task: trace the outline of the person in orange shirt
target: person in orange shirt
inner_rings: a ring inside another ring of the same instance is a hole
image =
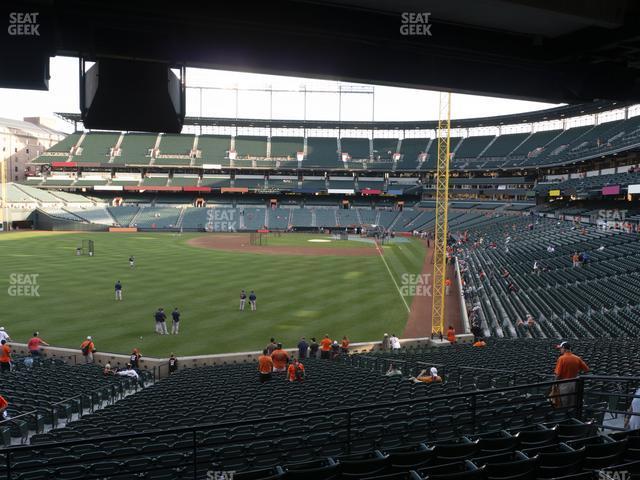
[[[588,365],[578,356],[572,353],[572,347],[566,340],[559,345],[561,354],[557,361],[554,373],[556,380],[563,380],[576,378],[581,372],[585,373],[589,371]],[[576,389],[576,382],[568,382],[557,385],[560,398],[560,405],[563,407],[570,407],[574,406],[576,402],[576,398],[574,394]]]
[[[95,351],[95,345],[93,341],[91,336],[87,336],[87,340],[83,341],[80,347],[82,354],[85,359],[85,363],[93,363],[93,354]]]
[[[264,348],[262,355],[258,359],[258,367],[260,382],[263,383],[271,379],[271,373],[273,370],[273,362],[272,358],[268,354],[268,350]]]
[[[450,291],[452,283],[450,278],[446,278],[445,283],[445,294],[448,295],[450,294]]]
[[[0,357],[0,372],[11,371],[11,349],[4,338],[1,342]]]
[[[40,354],[41,346],[48,346],[50,345],[40,338],[38,332],[34,332],[33,337],[29,340],[28,344],[28,348],[32,357],[38,357]]]
[[[579,266],[579,256],[577,252],[575,252],[572,256],[572,265],[574,268]]]
[[[331,346],[333,342],[330,338],[328,334],[326,334],[320,343],[321,347],[321,359],[330,359],[331,357]]]
[[[347,336],[344,336],[341,342],[341,347],[340,347],[342,355],[343,354],[348,354],[349,348],[349,344],[350,344],[349,340]]]
[[[288,380],[291,382],[300,381],[304,381],[305,371],[304,365],[297,359],[294,359],[292,363],[288,367]]]
[[[283,372],[286,370],[287,364],[289,360],[289,354],[282,349],[282,344],[278,343],[276,350],[272,351],[271,358],[273,362],[273,372]]]
[[[474,342],[472,346],[475,347],[486,347],[486,342],[481,338],[477,338],[479,339],[475,342]]]
[[[451,324],[447,332],[447,339],[451,344],[456,343],[456,335],[455,330]]]

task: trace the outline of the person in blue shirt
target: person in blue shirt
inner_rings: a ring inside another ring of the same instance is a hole
[[[307,357],[307,353],[309,348],[308,342],[307,344],[306,340],[303,336],[298,344],[299,356],[298,354],[299,359],[304,359]]]
[[[242,290],[240,296],[240,310],[243,311],[245,306],[247,296],[245,290]]]
[[[122,300],[122,285],[119,279],[115,284],[115,296],[116,300]]]
[[[172,331],[171,333],[176,335],[179,334],[180,314],[180,313],[177,307],[176,306],[172,312]]]
[[[249,299],[252,311],[256,311],[256,296],[253,290],[250,292]]]
[[[166,326],[166,315],[163,308],[159,308],[154,314],[156,326],[156,333],[163,335],[168,334]]]

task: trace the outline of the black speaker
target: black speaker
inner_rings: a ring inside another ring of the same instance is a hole
[[[106,58],[101,58],[85,72],[84,64],[81,68],[80,91],[80,109],[85,128],[111,130],[180,133],[185,118],[185,97],[184,68],[180,68],[181,76],[177,77],[168,64]]]
[[[0,88],[6,88],[48,90],[49,76],[49,57],[54,55],[54,44],[52,32],[53,26],[53,20],[47,2],[22,1],[1,1],[0,6],[0,22],[3,26],[0,30]]]

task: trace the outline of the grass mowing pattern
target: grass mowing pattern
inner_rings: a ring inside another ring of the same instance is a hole
[[[288,346],[296,345],[299,336],[320,336],[328,332],[334,339],[346,334],[353,342],[379,339],[384,332],[401,332],[407,320],[407,312],[380,257],[282,256],[226,252],[196,248],[186,244],[186,240],[202,234],[95,233],[45,234],[36,231],[0,235],[0,310],[4,314],[1,322],[15,341],[26,342],[35,329],[52,345],[77,348],[86,335],[93,335],[98,351],[127,353],[137,346],[148,356],[189,355],[257,350],[263,347],[271,335]],[[426,251],[417,240],[407,243],[383,247],[384,255],[399,285],[403,273],[420,273]],[[163,306],[168,314],[176,305],[182,312],[180,336],[157,336],[154,332],[153,312]],[[38,274],[39,297],[9,296],[10,274]],[[242,288],[256,290],[258,312],[238,311],[239,293]],[[94,240],[97,255],[77,257],[74,252],[84,238]],[[307,242],[313,236],[297,235],[280,239],[290,245],[325,246]],[[121,279],[124,301],[114,301],[114,282]],[[128,266],[129,255],[137,257],[135,270]]]

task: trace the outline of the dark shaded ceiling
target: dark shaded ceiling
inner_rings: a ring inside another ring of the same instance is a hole
[[[147,1],[47,0],[3,4],[3,9],[39,10],[46,35],[23,50],[18,38],[1,37],[0,56],[19,53],[82,56],[91,59],[103,56],[160,61],[178,65],[350,81],[543,101],[575,103],[595,100],[640,101],[640,2],[629,0],[588,1],[574,0],[391,0],[277,1],[171,2]],[[403,13],[429,13],[430,35],[401,35]]]

